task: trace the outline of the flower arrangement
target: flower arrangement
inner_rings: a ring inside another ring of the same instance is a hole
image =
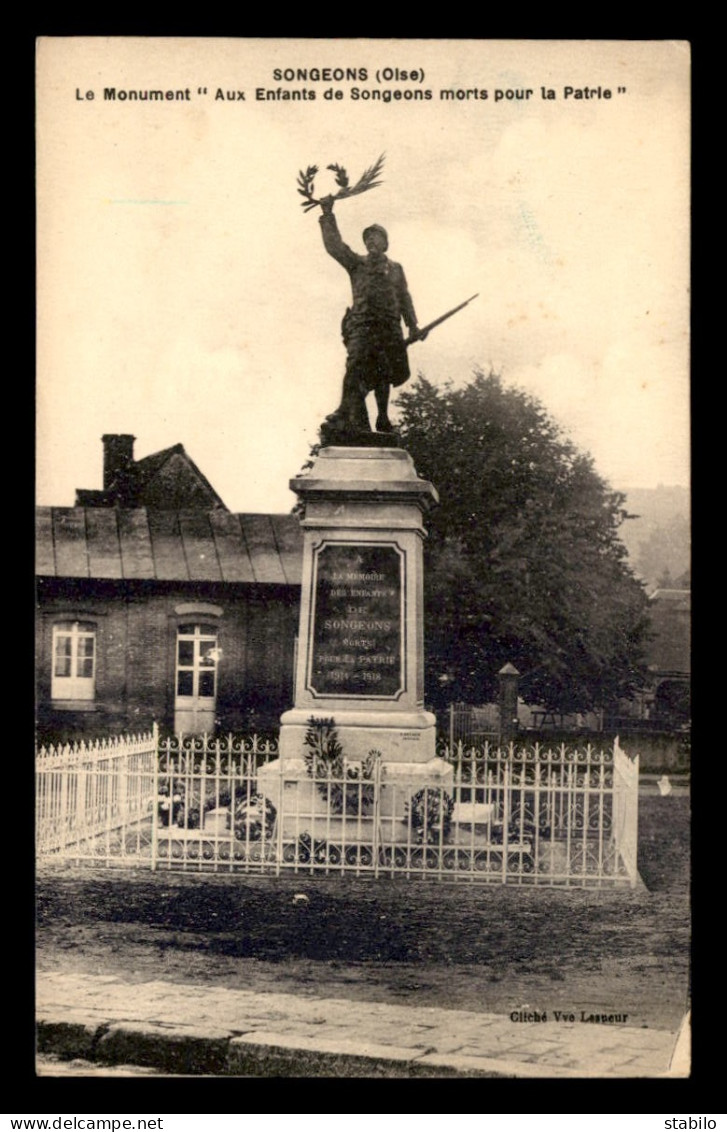
[[[416,842],[430,844],[440,844],[450,831],[454,803],[452,798],[445,790],[425,787],[412,796],[407,805],[407,814]]]
[[[249,796],[240,792],[234,793],[234,814],[233,809],[233,792],[229,789],[223,789],[217,794],[209,794],[201,805],[198,790],[192,790],[192,797],[188,798],[184,783],[174,780],[160,784],[157,805],[159,823],[163,826],[176,826],[183,829],[198,829],[204,826],[204,816],[213,809],[228,809],[232,815],[231,824],[236,839],[246,841],[270,840],[276,820],[276,810],[272,803],[260,793],[254,793]]]
[[[185,790],[183,784],[174,780],[164,782],[159,785],[157,800],[157,810],[159,823],[163,826],[170,826],[174,824],[180,824],[180,819],[184,819],[184,808]]]
[[[272,803],[260,793],[256,793],[249,798],[245,798],[238,802],[235,808],[233,823],[235,836],[238,840],[249,841],[269,840],[272,836],[276,818],[276,810]]]
[[[368,814],[373,807],[375,794],[374,778],[377,761],[382,757],[379,751],[371,750],[365,758],[356,762],[346,760],[333,719],[318,719],[311,717],[308,721],[303,755],[308,775],[315,782],[317,790],[330,806],[333,813],[358,816]]]

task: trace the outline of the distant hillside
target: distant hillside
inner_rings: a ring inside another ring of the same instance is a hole
[[[621,537],[628,551],[630,563],[636,574],[644,580],[651,591],[666,580],[678,581],[690,570],[691,550],[690,521],[690,492],[685,487],[660,485],[656,488],[621,489],[626,496],[626,510],[639,517],[625,521],[620,530]]]

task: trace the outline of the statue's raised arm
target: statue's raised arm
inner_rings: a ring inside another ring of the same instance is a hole
[[[319,220],[324,246],[327,252],[346,269],[350,270],[351,266],[356,258],[356,253],[342,240],[333,211],[334,196],[328,196],[321,199],[320,204],[323,212]]]

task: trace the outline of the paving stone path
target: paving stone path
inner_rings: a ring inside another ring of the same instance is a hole
[[[37,983],[38,1050],[42,1054],[89,1061],[98,1073],[119,1065],[147,1066],[169,1073],[257,1076],[355,1076],[654,1077],[683,1074],[672,1064],[678,1033],[610,1023],[560,1022],[514,1022],[506,1015],[306,997],[289,994],[256,993],[216,986],[190,985],[163,981],[129,984],[113,976],[40,972]]]

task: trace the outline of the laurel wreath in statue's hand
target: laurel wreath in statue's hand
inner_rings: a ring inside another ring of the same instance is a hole
[[[382,154],[373,166],[366,170],[355,184],[351,187],[346,168],[335,163],[329,164],[326,168],[335,173],[335,181],[339,188],[338,192],[330,197],[317,199],[314,196],[314,180],[319,171],[318,167],[314,165],[308,166],[305,171],[300,171],[297,180],[299,194],[306,199],[301,204],[305,212],[320,205],[323,199],[334,201],[362,193],[381,184],[379,177],[383,168],[385,154]]]

